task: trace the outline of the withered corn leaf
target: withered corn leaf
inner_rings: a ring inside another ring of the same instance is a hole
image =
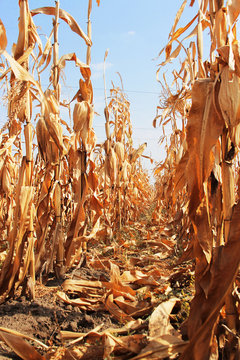
[[[240,214],[240,203],[238,202],[234,207],[231,221],[229,237],[227,243],[223,246],[215,248],[212,263],[208,271],[209,273],[209,286],[207,296],[202,292],[197,294],[193,300],[191,309],[192,315],[189,326],[190,342],[180,359],[183,360],[191,358],[199,358],[210,355],[211,343],[213,340],[213,327],[219,315],[219,312],[224,303],[225,298],[231,288],[232,282],[237,275],[240,261],[240,244],[239,240],[240,226],[238,219]]]
[[[91,46],[92,44],[91,40],[88,37],[83,31],[78,24],[74,18],[68,13],[64,10],[63,9],[59,9],[59,17],[69,25],[72,31],[76,33],[83,38],[87,45]],[[38,14],[55,15],[55,7],[42,7],[32,10],[31,11],[31,15],[34,16]]]
[[[9,332],[0,330],[0,337],[9,347],[13,349],[14,352],[22,358],[20,359],[27,360],[45,360],[45,357],[39,354],[39,353],[35,350],[36,349],[23,339],[23,336],[19,336],[19,334],[17,333]]]

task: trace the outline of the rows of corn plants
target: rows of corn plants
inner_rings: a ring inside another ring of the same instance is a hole
[[[156,167],[157,187],[157,210],[154,214],[155,221],[174,221],[181,234],[177,239],[183,250],[183,261],[192,259],[195,265],[195,294],[191,303],[190,315],[187,321],[187,333],[189,342],[179,359],[239,359],[239,331],[240,327],[239,294],[240,234],[239,221],[239,123],[240,57],[237,26],[237,22],[240,11],[240,2],[233,0],[229,2],[208,0],[199,1],[198,5],[192,0],[189,5],[198,7],[195,17],[182,27],[176,28],[188,2],[184,0],[177,14],[169,36],[169,41],[164,50],[165,58],[159,66],[157,75],[162,87],[162,95],[154,125],[158,123],[170,131],[170,136],[164,135],[162,140],[166,142],[167,154],[166,160]],[[180,59],[180,53],[186,54],[180,62],[180,67],[173,70],[171,87],[165,77],[160,78],[161,69],[175,59]],[[209,47],[209,60],[204,60],[202,51]],[[203,45],[204,32],[210,34],[207,43]]]
[[[98,144],[94,129],[94,102],[91,78],[91,20],[92,0],[88,2],[87,33],[83,31],[74,18],[60,7],[60,1],[55,1],[55,7],[47,7],[30,10],[28,0],[19,0],[19,36],[10,56],[6,50],[7,36],[3,23],[0,23],[1,81],[6,93],[8,118],[0,132],[0,249],[3,254],[0,277],[0,303],[11,297],[19,290],[34,300],[36,279],[53,273],[60,278],[81,262],[86,252],[91,252],[91,241],[100,239],[107,244],[117,236],[123,227],[139,218],[149,201],[149,193],[153,193],[148,176],[141,166],[141,159],[146,143],[134,150],[129,102],[123,88],[113,85],[104,108],[106,139],[103,144]],[[176,229],[176,249],[182,256],[182,261],[192,260],[195,270],[195,291],[187,321],[187,342],[168,336],[167,345],[159,345],[166,355],[181,353],[180,359],[237,359],[239,355],[239,265],[240,261],[239,224],[239,96],[240,56],[237,38],[237,21],[240,10],[240,1],[200,0],[196,16],[183,27],[176,28],[188,2],[184,0],[177,14],[165,49],[165,60],[159,65],[158,78],[162,68],[182,53],[186,55],[179,70],[173,70],[173,83],[170,87],[165,76],[161,82],[162,94],[154,126],[160,121],[163,131],[162,143],[166,149],[166,159],[156,167],[156,195],[152,221],[165,226],[167,222]],[[58,30],[62,20],[69,24],[69,30],[79,35],[86,44],[86,61],[80,60],[75,52],[59,56],[60,39]],[[72,61],[79,69],[79,88],[69,105],[64,101],[61,91],[61,75],[67,61]],[[48,16],[53,17],[53,28],[44,45],[34,22],[34,16]],[[111,264],[111,277],[118,294],[127,290],[121,282],[119,269]],[[209,60],[203,60],[203,32],[209,31]],[[50,81],[44,90],[41,79],[50,71]],[[108,294],[106,304],[112,310],[113,294]],[[125,308],[129,303],[117,299]],[[69,109],[69,119],[65,115],[65,108]],[[149,358],[143,354],[135,358]],[[195,1],[191,0],[190,6],[196,6]],[[193,30],[185,34],[192,25]]]
[[[98,144],[94,129],[94,106],[90,67],[91,57],[91,20],[92,0],[88,0],[87,33],[83,31],[75,19],[60,6],[60,1],[55,1],[55,7],[46,7],[30,10],[28,0],[19,0],[19,35],[11,56],[6,50],[7,44],[7,36],[3,23],[0,24],[1,69],[1,81],[6,94],[7,108],[7,122],[0,131],[1,136],[0,149],[1,158],[0,173],[0,200],[1,252],[5,254],[1,259],[0,288],[1,303],[15,294],[18,289],[34,299],[36,278],[46,277],[53,272],[60,278],[75,265],[79,263],[84,252],[88,251],[88,241],[99,236],[106,242],[110,241],[121,227],[141,214],[148,198],[146,193],[150,191],[148,174],[142,169],[140,158],[145,148],[145,143],[138,149],[133,148],[129,103],[122,89],[113,85],[110,95],[110,99],[105,108],[106,128],[106,141],[102,144]],[[62,20],[69,25],[69,30],[80,36],[86,45],[86,61],[80,60],[75,52],[59,56],[59,49],[62,45],[58,30]],[[79,69],[79,88],[69,105],[61,95],[61,74],[65,67],[67,61],[73,62]],[[52,16],[53,22],[52,30],[44,45],[33,20],[36,16]],[[41,79],[49,73],[50,82],[43,88]],[[67,107],[69,118],[65,117]]]

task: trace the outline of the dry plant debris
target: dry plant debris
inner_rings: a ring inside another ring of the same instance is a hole
[[[84,262],[67,274],[65,280],[48,279],[45,286],[37,283],[35,301],[26,299],[19,291],[13,299],[5,303],[3,309],[0,332],[1,339],[17,354],[24,359],[28,359],[30,352],[33,359],[67,359],[73,357],[81,359],[90,359],[94,357],[101,359],[110,358],[125,359],[164,358],[171,355],[177,355],[182,352],[187,342],[181,339],[180,326],[187,317],[187,310],[193,291],[193,283],[191,279],[193,272],[191,263],[184,268],[172,265],[176,259],[174,247],[174,242],[170,243],[169,236],[155,235],[160,230],[159,226],[149,224],[147,220],[134,224],[139,228],[126,226],[118,235],[118,241],[114,240],[107,247],[104,241],[93,247],[91,252],[85,254]],[[6,328],[3,324],[10,322],[10,314],[14,315],[17,322],[19,317],[18,312],[27,313],[25,320],[25,326],[20,333],[14,330],[14,320],[11,324],[11,328]],[[2,345],[2,356],[7,353]],[[154,239],[154,245],[147,244]],[[182,291],[184,285],[186,289],[184,294]],[[9,316],[5,316],[7,309]],[[139,257],[139,248],[142,249]]]

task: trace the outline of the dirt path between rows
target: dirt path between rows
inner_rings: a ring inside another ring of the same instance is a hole
[[[34,301],[18,293],[11,299],[0,305],[0,327],[15,330],[38,340],[52,349],[64,348],[68,342],[62,335],[78,333],[85,334],[99,326],[101,330],[121,328],[128,320],[140,321],[141,326],[137,326],[135,330],[125,332],[125,336],[131,334],[139,337],[139,349],[146,345],[149,332],[148,321],[155,308],[164,301],[177,297],[179,301],[172,311],[170,322],[178,330],[188,315],[189,305],[193,290],[192,275],[192,265],[175,266],[176,258],[174,241],[156,226],[142,222],[128,227],[121,232],[117,239],[107,245],[103,242],[90,244],[84,260],[70,273],[66,274],[65,282],[56,279],[53,273],[44,286],[38,281],[36,285],[36,297]],[[0,341],[0,359],[20,359],[5,342]],[[101,342],[101,349],[94,355],[87,355],[82,359],[103,359],[104,347]],[[36,350],[42,354],[46,353],[46,349],[30,341]],[[134,355],[128,351],[125,355],[121,355],[118,359],[130,359]],[[48,357],[48,359],[71,359],[57,354],[56,357]],[[122,314],[127,318],[122,322]],[[71,282],[66,286],[66,282]]]

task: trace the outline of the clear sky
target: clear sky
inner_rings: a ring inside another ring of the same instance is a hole
[[[92,59],[91,64],[95,111],[101,115],[94,118],[94,127],[100,143],[105,138],[103,109],[104,105],[103,62],[105,50],[109,49],[106,66],[107,89],[111,88],[111,80],[116,86],[120,86],[118,71],[122,76],[124,87],[130,102],[131,121],[133,125],[135,146],[146,141],[148,146],[144,154],[151,155],[157,162],[164,157],[157,142],[162,133],[160,128],[154,129],[152,125],[161,89],[156,79],[157,64],[161,61],[156,59],[159,52],[167,43],[169,32],[171,28],[177,11],[183,0],[101,0],[99,8],[94,0],[91,17],[92,25]],[[18,0],[0,0],[0,16],[6,28],[8,43],[7,51],[11,52],[12,43],[17,41],[18,30],[17,21],[19,15]],[[78,58],[85,62],[86,56],[86,46],[83,40],[71,31],[67,24],[60,20],[59,33],[60,56],[66,53],[75,52]],[[87,12],[88,0],[60,0],[60,6],[74,17],[84,31],[87,32]],[[70,100],[78,88],[79,74],[72,63],[67,65],[65,72],[67,83],[62,85],[62,95]],[[44,43],[44,37],[50,34],[52,23],[52,16],[38,15],[34,17],[35,24],[40,27],[41,38]],[[29,0],[30,10],[43,6],[55,6],[55,0]],[[191,8],[187,5],[182,24],[186,24],[196,13],[196,9]],[[6,121],[0,114],[0,124]],[[149,168],[148,161],[143,163]]]

